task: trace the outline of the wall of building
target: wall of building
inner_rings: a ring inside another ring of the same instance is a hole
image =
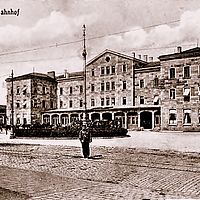
[[[13,82],[13,86],[14,106],[14,124],[18,123],[23,124],[26,120],[26,123],[31,123],[31,80],[29,79],[25,79],[27,80],[17,80]],[[7,123],[10,124],[11,122],[11,107],[12,97],[11,92],[12,84],[11,82],[7,82],[7,115],[8,119]]]
[[[199,130],[199,108],[200,104],[199,93],[199,87],[200,83],[199,79],[200,73],[199,67],[200,65],[200,57],[194,57],[190,58],[176,59],[164,61],[161,62],[161,70],[163,83],[162,104],[163,107],[162,114],[163,129],[174,130]],[[172,109],[176,110],[177,122],[173,125],[169,125],[169,116]],[[190,115],[191,117],[191,123],[186,125],[184,122],[184,110],[188,110],[187,109],[191,111]],[[184,88],[190,88],[190,101],[184,101]],[[190,77],[185,79],[184,75],[184,66],[190,66]],[[169,71],[171,67],[175,67],[176,74],[174,79],[170,79]],[[176,92],[176,96],[174,100],[170,98],[170,89],[174,88]],[[191,91],[191,88],[194,88],[193,91]]]
[[[119,56],[111,53],[106,53],[100,57],[96,60],[91,63],[87,66],[87,102],[88,108],[99,107],[101,107],[101,99],[104,98],[104,107],[111,107],[109,106],[118,107],[123,107],[130,106],[132,105],[133,89],[132,85],[133,81],[133,75],[132,66],[133,61],[130,59],[122,57]],[[91,99],[95,99],[95,106],[91,106]],[[126,99],[126,105],[123,105],[122,100],[124,96]],[[123,89],[123,81],[126,81],[126,89]],[[108,83],[110,84],[110,88],[108,91],[106,88],[106,84]],[[110,102],[108,106],[106,103],[106,98],[110,98],[109,99]],[[101,90],[101,83],[104,83],[104,91]],[[106,72],[106,68],[109,67],[110,71],[109,75]],[[123,72],[123,65],[126,65],[127,70]],[[93,83],[95,88],[93,92],[92,93],[91,88]],[[116,67],[115,68],[115,73],[112,73],[112,66]],[[116,83],[115,84],[115,89],[112,89],[112,82]],[[101,70],[102,67],[104,67],[104,75],[102,75]],[[112,103],[112,98],[115,98],[115,105],[113,104]],[[94,76],[92,76],[92,70],[94,70]]]

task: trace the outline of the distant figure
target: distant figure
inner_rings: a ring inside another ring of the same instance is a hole
[[[90,154],[90,152],[89,143],[92,142],[91,134],[90,133],[86,126],[87,125],[83,125],[82,129],[79,134],[79,138],[81,142],[82,146],[82,150],[84,158],[89,158]]]

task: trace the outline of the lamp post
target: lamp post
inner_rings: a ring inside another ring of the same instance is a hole
[[[15,138],[14,129],[14,88],[13,75],[13,71],[12,69],[11,78],[11,130],[10,139],[11,139]]]
[[[83,28],[83,50],[82,54],[83,58],[84,63],[83,61],[84,73],[84,107],[83,120],[83,124],[86,125],[87,125],[87,103],[86,88],[86,55],[87,57],[86,46],[85,42],[86,38],[85,40],[86,34],[86,27],[84,23]]]

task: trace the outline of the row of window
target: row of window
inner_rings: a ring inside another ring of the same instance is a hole
[[[102,66],[100,70],[100,74],[103,75],[112,75],[116,73],[116,69],[115,65],[111,66],[105,66],[107,67]],[[122,71],[123,73],[127,72],[128,65],[124,63],[122,66]],[[91,76],[95,76],[95,69],[91,69]]]
[[[190,96],[195,96],[195,88],[193,87],[189,88],[185,88],[183,89],[183,93],[184,101],[190,101]],[[169,94],[170,99],[176,99],[176,89],[172,88],[174,89],[170,89]],[[199,87],[198,94],[200,97],[200,89]]]
[[[106,106],[115,105],[115,97],[108,97],[104,98],[101,98],[101,106]],[[95,100],[93,97],[90,101],[90,106],[92,107],[96,106]],[[127,99],[126,97],[122,97],[122,105],[126,105],[127,103]],[[72,108],[73,106],[73,100],[69,100],[69,108]],[[83,107],[83,100],[81,100],[83,99],[79,100],[79,107]],[[64,105],[62,99],[60,102],[60,107],[61,109]]]
[[[37,100],[33,100],[32,103],[31,107],[32,106],[34,108],[42,107],[43,108],[47,108],[47,102],[44,100],[41,101],[41,103],[38,103]],[[22,104],[18,101],[16,103],[16,108],[19,108],[17,109],[21,108],[26,109],[27,107],[27,102],[25,99]],[[54,108],[54,103],[52,100],[50,103],[50,108]]]
[[[101,91],[106,91],[115,90],[116,84],[114,81],[112,82],[101,82]],[[128,82],[124,81],[122,83],[122,89],[125,90],[127,89],[127,83]],[[95,84],[91,84],[90,86],[91,92],[94,92],[95,90]],[[82,93],[83,93],[83,87],[81,84],[79,87],[79,92]],[[69,89],[69,94],[73,94],[73,88],[72,85]],[[61,86],[60,91],[60,95],[63,95],[63,89]]]
[[[183,77],[186,78],[190,78],[190,66],[184,66],[183,69]],[[176,78],[176,68],[175,67],[171,67],[169,71],[169,78],[172,79]]]
[[[21,90],[22,90],[22,94],[24,95],[28,94],[27,93],[27,87],[25,84],[22,89],[19,87],[21,86],[17,86],[16,93],[18,95],[20,95],[21,94]],[[47,87],[43,86],[42,89],[42,94],[47,94]],[[52,86],[50,86],[50,94],[54,94],[56,93],[55,89],[54,91]],[[37,87],[34,87],[33,92],[33,94],[37,94],[38,92],[38,91]]]
[[[191,109],[184,109],[183,112],[183,124],[188,125],[192,124],[191,123]],[[169,112],[169,124],[172,125],[177,125],[177,113],[176,109],[170,109]],[[199,124],[200,122],[200,112],[199,114]]]

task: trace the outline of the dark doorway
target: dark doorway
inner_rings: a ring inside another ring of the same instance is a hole
[[[145,129],[151,129],[152,127],[152,113],[150,112],[142,112],[140,115],[140,126],[144,128]]]
[[[111,121],[112,119],[112,114],[110,113],[103,113],[102,118],[103,116],[103,120],[106,120]]]
[[[100,114],[98,113],[94,113],[92,114],[91,115],[91,119],[93,122],[97,120],[99,121],[100,119]]]

